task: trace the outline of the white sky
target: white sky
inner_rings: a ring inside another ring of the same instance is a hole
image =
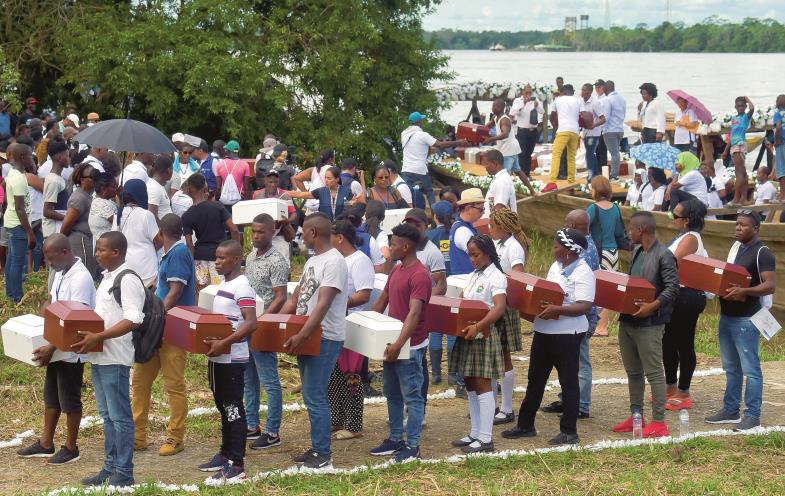
[[[479,0],[443,0],[434,12],[424,18],[424,28],[429,31],[445,28],[479,31],[487,30],[510,31],[562,29],[565,17],[588,14],[590,27],[604,27],[605,11],[605,0],[497,0],[492,2]],[[733,22],[739,22],[746,17],[771,18],[785,24],[785,0],[691,0],[687,1],[667,0],[608,0],[611,25],[623,25],[633,27],[639,23],[645,23],[652,27],[659,25],[666,19],[666,5],[670,4],[670,22],[682,21],[689,25],[700,22],[711,15],[719,15]]]

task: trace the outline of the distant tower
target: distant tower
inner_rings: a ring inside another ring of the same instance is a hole
[[[610,27],[610,0],[605,0],[604,5],[604,25],[605,29],[609,29]]]
[[[580,15],[580,28],[581,30],[586,29],[589,27],[588,20],[589,22],[589,15]]]
[[[671,13],[670,0],[666,0],[666,10],[665,15],[666,13],[665,20],[666,22],[670,23],[671,21]]]

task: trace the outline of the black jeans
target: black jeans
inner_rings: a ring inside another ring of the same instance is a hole
[[[519,155],[519,164],[523,172],[528,176],[531,174],[531,157],[537,142],[539,134],[538,128],[526,129],[519,128],[516,134],[516,138],[521,148],[521,152]]]
[[[208,365],[209,385],[214,397],[215,403],[221,417],[221,429],[222,439],[220,451],[225,456],[236,466],[240,467],[244,466],[244,459],[246,447],[247,421],[243,400],[244,386],[245,363],[217,363],[210,361]]]
[[[578,375],[580,346],[585,333],[571,334],[546,334],[535,332],[533,338],[531,346],[527,390],[519,411],[518,426],[523,429],[533,428],[536,414],[541,404],[545,388],[552,369],[556,368],[562,391],[562,398],[564,409],[560,422],[560,432],[571,435],[578,434],[576,425],[579,408],[579,386]]]
[[[663,339],[663,361],[666,380],[667,385],[677,384],[677,370],[678,372],[678,388],[682,391],[689,391],[692,377],[696,367],[696,359],[694,339],[697,321],[706,306],[706,298],[704,292],[693,289],[682,287],[678,298],[675,303],[670,322],[666,324]]]
[[[602,167],[607,166],[608,151],[603,137],[601,136],[596,150],[596,154],[598,166],[599,170],[602,171]]]

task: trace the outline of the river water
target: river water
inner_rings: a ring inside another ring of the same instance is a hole
[[[555,85],[555,78],[560,75],[578,91],[583,83],[592,83],[598,78],[615,80],[617,90],[624,96],[628,105],[627,120],[634,119],[640,98],[638,87],[644,82],[653,82],[666,102],[666,111],[676,111],[676,105],[664,93],[670,89],[681,89],[700,99],[712,112],[732,112],[735,97],[748,95],[755,105],[773,105],[777,95],[785,92],[785,54],[754,54],[708,53],[692,54],[676,53],[536,52],[492,52],[485,50],[454,50],[443,52],[450,57],[449,69],[455,73],[455,82],[482,80],[488,82],[546,82]],[[453,124],[465,119],[471,106],[470,102],[459,102],[441,114],[445,121]],[[490,102],[478,102],[481,112],[489,113]]]

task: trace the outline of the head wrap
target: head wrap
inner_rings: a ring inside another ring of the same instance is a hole
[[[123,187],[123,200],[118,212],[118,220],[117,225],[120,226],[120,222],[126,203],[132,202],[146,210],[148,207],[148,200],[146,184],[141,179],[132,179],[127,181]]]
[[[567,228],[568,229],[561,229],[556,232],[556,241],[571,252],[578,255],[588,247],[586,237],[576,230]]]
[[[700,161],[697,156],[690,152],[682,152],[677,155],[677,161],[683,165],[683,170],[679,172],[681,177],[682,177],[693,170],[698,170],[700,166]]]

